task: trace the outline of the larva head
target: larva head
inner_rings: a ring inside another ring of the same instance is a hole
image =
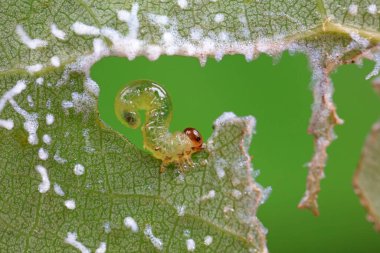
[[[140,118],[138,114],[139,113],[133,112],[123,111],[122,113],[122,117],[123,123],[127,125],[129,127],[134,129],[138,127],[140,124]]]
[[[203,139],[201,135],[196,129],[192,128],[186,128],[183,132],[185,133],[192,142],[192,149],[195,150],[201,150],[202,148],[203,143]]]

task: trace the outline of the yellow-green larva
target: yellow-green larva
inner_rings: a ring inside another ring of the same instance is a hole
[[[151,152],[155,158],[162,160],[161,173],[169,163],[177,163],[182,171],[184,164],[192,164],[191,157],[192,154],[201,150],[203,145],[203,139],[199,132],[193,128],[187,128],[182,132],[169,133],[169,127],[172,117],[172,107],[171,100],[165,89],[156,83],[148,80],[138,80],[130,83],[119,92],[115,100],[115,112],[119,120],[127,127],[136,129],[142,123],[139,114],[140,109],[145,111],[145,123],[141,128],[144,141],[144,148]]]

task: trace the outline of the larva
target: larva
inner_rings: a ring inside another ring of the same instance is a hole
[[[191,155],[196,152],[202,150],[203,142],[201,134],[195,128],[187,128],[182,132],[169,133],[169,127],[172,117],[172,105],[171,100],[166,90],[157,83],[147,80],[138,80],[132,82],[122,89],[117,95],[115,101],[115,112],[118,118],[125,126],[135,129],[140,126],[141,122],[139,111],[144,109],[145,113],[145,123],[141,128],[144,141],[144,148],[152,153],[154,157],[162,160],[160,172],[165,171],[166,166],[171,163],[175,163],[179,165],[180,170],[183,170],[183,165],[187,164],[192,165]]]

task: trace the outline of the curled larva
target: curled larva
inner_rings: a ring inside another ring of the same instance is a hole
[[[187,128],[182,132],[169,133],[169,125],[172,118],[172,107],[171,100],[165,89],[156,83],[148,80],[138,80],[130,83],[118,93],[115,102],[115,112],[119,120],[127,127],[136,129],[142,123],[139,114],[140,109],[145,111],[145,123],[141,128],[144,141],[144,148],[151,152],[153,156],[161,160],[162,163],[160,171],[163,172],[168,164],[175,163],[179,165],[180,170],[183,170],[185,164],[192,165],[191,155],[201,150],[203,145],[203,140],[201,135],[195,128]]]

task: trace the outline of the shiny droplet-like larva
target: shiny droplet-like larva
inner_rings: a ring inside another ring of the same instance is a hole
[[[127,127],[135,129],[141,125],[141,119],[139,115],[140,110],[145,111],[145,123],[141,126],[144,142],[144,148],[152,153],[154,157],[163,160],[160,171],[164,172],[167,165],[171,163],[177,164],[182,172],[185,165],[192,165],[191,155],[203,149],[203,139],[200,133],[195,128],[187,128],[182,132],[169,133],[169,127],[172,117],[172,105],[171,100],[165,89],[155,82],[147,80],[138,80],[132,82],[122,89],[117,95],[115,101],[115,112],[119,120]]]

